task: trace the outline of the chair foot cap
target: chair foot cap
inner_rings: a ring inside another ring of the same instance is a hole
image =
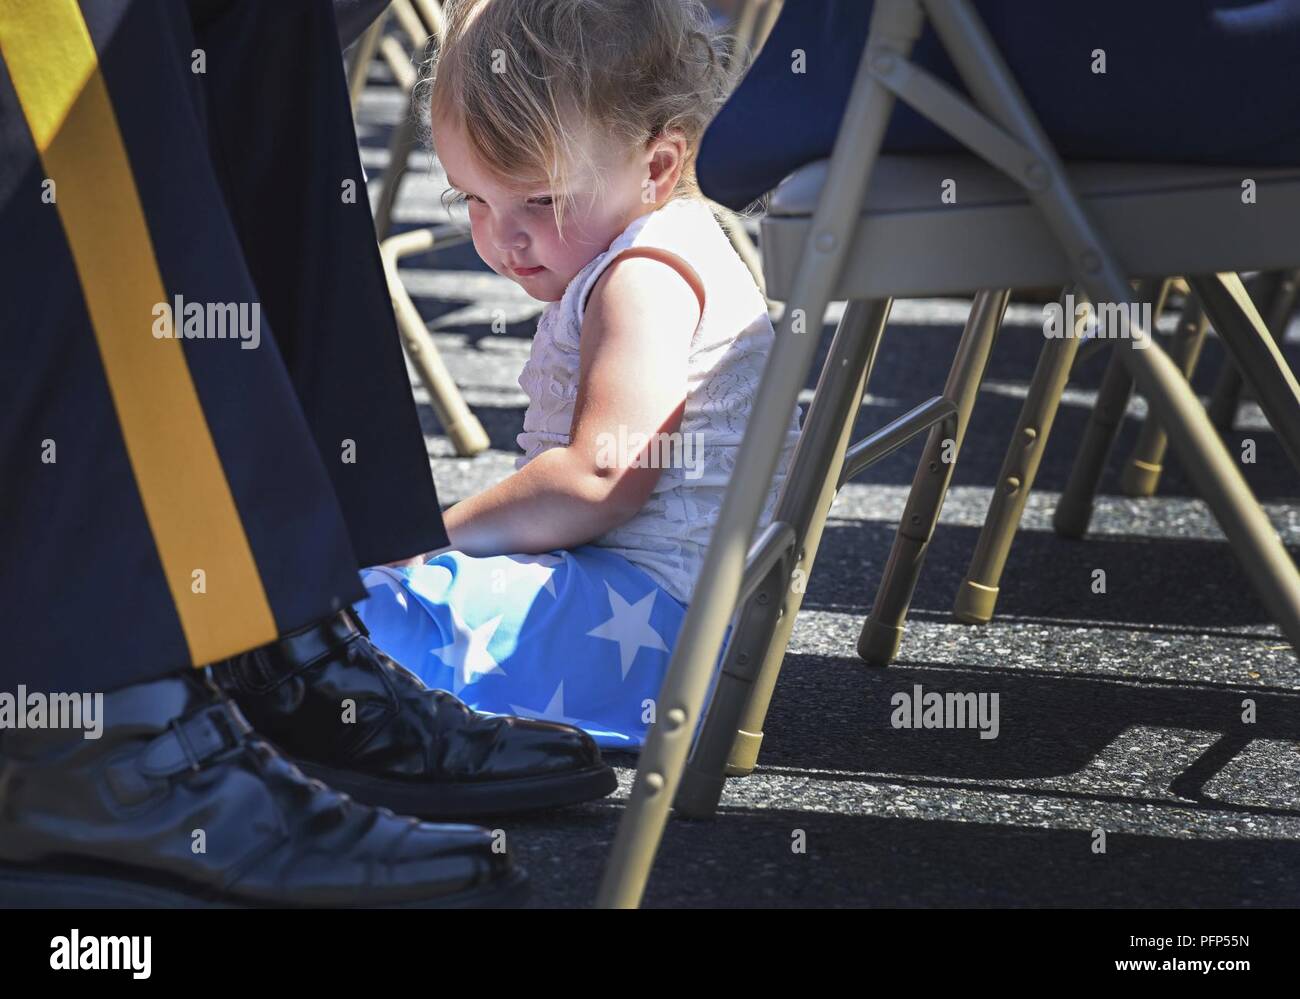
[[[872,618],[868,618],[859,637],[858,652],[861,659],[870,665],[888,666],[897,656],[905,629],[901,626],[891,626],[880,622]]]
[[[1053,529],[1058,536],[1075,539],[1081,538],[1087,533],[1093,508],[1093,502],[1091,496],[1081,500],[1076,499],[1066,493],[1061,496],[1053,517]]]
[[[962,582],[958,591],[954,605],[954,615],[960,621],[968,624],[981,625],[989,623],[993,617],[1000,590],[998,586],[986,586],[967,579]]]
[[[763,738],[763,732],[749,732],[742,729],[738,731],[723,774],[727,777],[739,777],[748,776],[756,766]]]

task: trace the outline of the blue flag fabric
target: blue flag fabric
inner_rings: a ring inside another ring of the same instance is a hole
[[[532,555],[516,554],[474,557],[455,550],[439,554],[421,567],[374,567],[361,573],[370,597],[355,607],[376,644],[431,687],[450,690],[476,710],[563,722],[585,729],[603,749],[638,750],[655,715],[658,694],[687,608],[625,557],[595,545]]]

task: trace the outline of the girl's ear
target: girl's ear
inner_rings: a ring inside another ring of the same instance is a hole
[[[675,188],[684,168],[687,148],[684,132],[677,127],[660,133],[648,141],[646,154],[648,173],[645,188],[647,194],[653,193],[653,201],[657,203],[666,199]]]

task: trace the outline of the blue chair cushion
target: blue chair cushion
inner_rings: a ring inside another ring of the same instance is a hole
[[[976,8],[1058,152],[1066,159],[1246,165],[1297,165],[1300,158],[1300,0],[1201,0],[1174,5],[1105,0],[1043,3],[1020,0],[974,0]],[[751,68],[705,133],[696,164],[703,193],[730,208],[743,209],[799,166],[829,156],[858,67],[873,6],[870,0],[788,0]],[[884,139],[885,152],[922,154],[958,151],[964,147],[899,101]],[[913,60],[965,93],[928,22],[913,52]],[[1095,49],[1105,52],[1105,73],[1093,72]],[[803,73],[794,72],[795,50],[803,50]]]

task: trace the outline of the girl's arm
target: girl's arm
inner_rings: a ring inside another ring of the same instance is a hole
[[[703,294],[690,268],[673,255],[656,250],[633,250],[621,255],[600,277],[589,296],[580,342],[580,375],[569,445],[545,451],[497,485],[448,509],[443,516],[452,547],[473,555],[543,552],[587,543],[632,518],[648,499],[661,475],[661,468],[631,468],[624,462],[603,468],[601,446],[640,434],[673,433],[679,428],[684,406],[690,340],[700,320]]]

